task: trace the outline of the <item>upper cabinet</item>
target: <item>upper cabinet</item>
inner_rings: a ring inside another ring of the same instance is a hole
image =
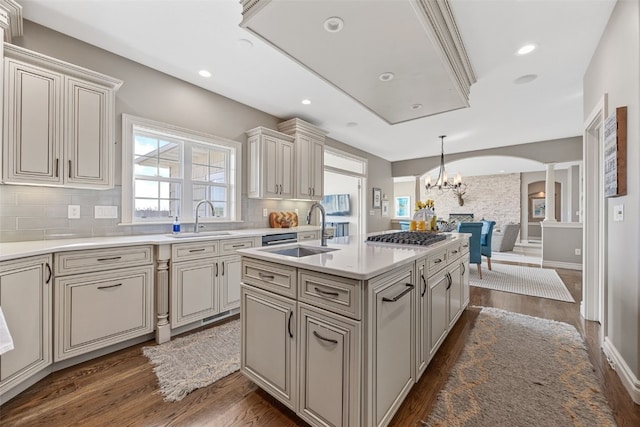
[[[324,157],[325,132],[318,128],[298,118],[294,118],[278,124],[278,130],[284,133],[295,137],[295,168],[294,199],[323,200]]]
[[[82,188],[105,189],[113,187],[114,151],[115,93],[122,84],[120,80],[22,48],[4,43],[4,88],[3,183],[32,184]]]
[[[293,198],[294,152],[294,137],[263,127],[258,127],[247,131],[249,159],[248,170],[248,198],[273,198],[288,199]]]

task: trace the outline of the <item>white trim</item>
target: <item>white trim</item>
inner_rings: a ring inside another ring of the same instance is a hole
[[[606,337],[603,343],[602,349],[607,358],[612,369],[616,371],[623,385],[632,399],[636,404],[640,404],[640,382],[636,376],[633,373],[625,361],[611,341]]]
[[[578,222],[560,222],[552,221],[548,222],[542,221],[540,225],[544,228],[583,228],[583,224]]]
[[[547,268],[559,268],[564,269],[577,270],[581,271],[583,268],[582,264],[578,263],[563,262],[557,261],[553,261],[543,260],[542,263],[542,267]]]

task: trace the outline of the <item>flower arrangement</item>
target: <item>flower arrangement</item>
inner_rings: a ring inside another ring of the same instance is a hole
[[[416,205],[414,210],[417,211],[421,209],[426,209],[426,208],[434,210],[434,202],[432,199],[428,199],[424,202],[420,201],[416,201]]]

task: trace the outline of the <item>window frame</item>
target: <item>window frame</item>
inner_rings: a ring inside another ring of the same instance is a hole
[[[411,212],[411,196],[396,196],[394,199],[394,218],[401,219],[409,219],[412,217]],[[399,199],[408,199],[407,210],[408,212],[407,216],[397,216],[399,203],[398,204]]]
[[[228,217],[220,220],[213,217],[200,217],[200,223],[218,223],[241,222],[242,152],[242,143],[221,137],[127,114],[122,114],[122,194],[121,223],[125,225],[170,224],[174,218],[136,219],[134,215],[134,185],[135,176],[133,168],[134,158],[134,132],[139,131],[146,134],[153,134],[163,137],[183,141],[181,160],[182,175],[180,179],[182,187],[179,204],[180,220],[186,223],[195,221],[193,209],[192,184],[201,184],[197,181],[192,181],[192,177],[187,175],[187,171],[191,172],[192,158],[186,159],[185,152],[190,152],[192,144],[214,147],[221,147],[228,151]]]

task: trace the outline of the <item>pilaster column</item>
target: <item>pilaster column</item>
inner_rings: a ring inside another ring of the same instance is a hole
[[[546,174],[545,197],[545,217],[544,222],[556,222],[555,215],[555,163],[547,163],[546,166]]]
[[[169,321],[169,303],[170,281],[169,273],[170,255],[170,245],[160,245],[156,247],[156,275],[155,279],[156,313],[156,342],[159,344],[169,341],[171,337],[171,329]]]

